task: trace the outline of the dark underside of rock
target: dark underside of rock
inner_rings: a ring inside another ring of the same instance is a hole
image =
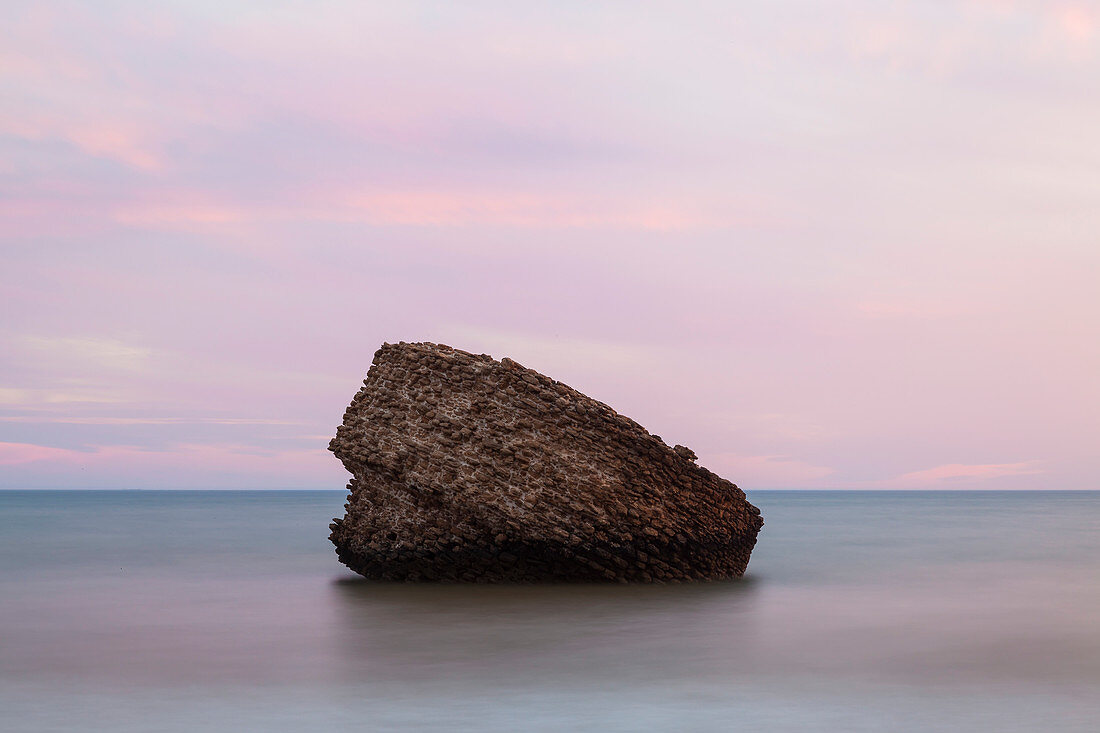
[[[695,453],[682,446],[671,447],[610,407],[506,358],[501,361],[430,343],[402,343],[379,348],[364,384],[348,408],[330,448],[352,475],[346,515],[333,521],[331,538],[344,565],[369,578],[382,580],[487,582],[593,581],[646,582],[728,578],[743,575],[763,520],[738,487],[695,463]]]

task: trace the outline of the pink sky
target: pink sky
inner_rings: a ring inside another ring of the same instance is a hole
[[[0,487],[343,488],[345,472],[324,448],[380,342],[429,340],[518,360],[604,401],[671,442],[693,446],[705,465],[747,488],[1100,488],[1100,4],[1051,1],[694,3],[24,2],[0,6],[0,286]]]

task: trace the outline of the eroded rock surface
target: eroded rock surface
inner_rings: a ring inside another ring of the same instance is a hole
[[[506,358],[500,361],[432,343],[383,344],[329,447],[352,475],[346,516],[333,521],[331,537],[341,561],[360,574],[374,579],[491,582],[520,581],[665,581],[735,577],[744,572],[763,520],[738,487],[695,463],[695,453],[683,446],[671,447],[610,407]]]

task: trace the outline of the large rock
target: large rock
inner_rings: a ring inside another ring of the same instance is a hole
[[[341,562],[366,577],[385,580],[508,581],[660,581],[724,578],[743,574],[763,521],[740,488],[695,464],[695,453],[682,446],[672,447],[608,406],[506,358],[501,361],[430,343],[383,344],[329,447],[352,475],[346,516],[333,522],[331,537]]]

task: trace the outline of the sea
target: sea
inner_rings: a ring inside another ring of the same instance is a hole
[[[1100,492],[929,492],[749,491],[766,522],[744,579],[671,585],[545,585],[517,586],[385,584],[365,581],[340,565],[327,538],[329,521],[343,513],[343,491],[0,491],[0,731],[39,731],[1065,731],[1100,731]]]

